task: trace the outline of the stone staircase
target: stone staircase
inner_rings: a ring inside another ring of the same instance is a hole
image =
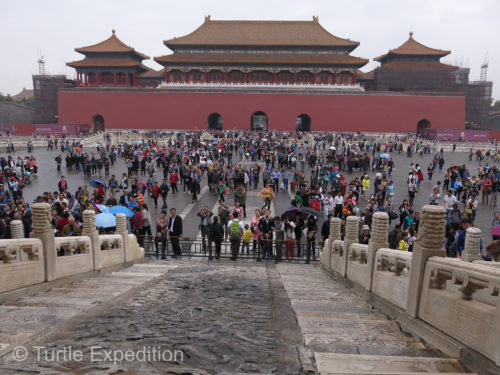
[[[446,358],[439,350],[428,347],[418,339],[402,331],[398,323],[390,320],[378,310],[374,309],[359,296],[338,282],[332,281],[328,274],[316,266],[311,266],[292,264],[279,264],[277,268],[299,325],[306,345],[320,375],[361,374],[403,374],[422,373],[433,374],[442,373],[455,374],[467,372],[456,359]]]
[[[24,345],[54,329],[54,326],[88,310],[102,303],[121,296],[139,287],[164,275],[178,266],[174,265],[142,263],[133,265],[127,268],[100,276],[72,282],[30,295],[22,297],[14,301],[0,305],[0,314],[3,318],[0,322],[0,357],[9,352],[19,345]]]

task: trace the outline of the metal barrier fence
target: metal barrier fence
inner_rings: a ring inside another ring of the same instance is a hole
[[[220,258],[232,258],[232,242],[228,240],[224,240],[219,242],[208,240],[208,238],[194,237],[179,237],[139,235],[138,242],[145,250],[145,256],[155,259],[165,259],[168,257],[185,256],[194,257],[212,257],[217,258],[217,248],[220,248]],[[323,241],[295,241],[291,242],[274,240],[270,241],[266,240],[255,241],[251,240],[247,247],[243,245],[243,241],[239,240],[237,258],[248,259],[253,259],[257,261],[266,260],[298,261],[302,262],[319,260],[319,255],[323,246]]]

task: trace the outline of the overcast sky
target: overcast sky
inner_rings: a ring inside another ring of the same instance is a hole
[[[73,78],[74,69],[64,66],[66,62],[81,59],[82,55],[74,52],[74,48],[94,44],[110,37],[113,27],[121,40],[138,51],[152,57],[171,53],[161,42],[175,36],[179,37],[191,32],[203,22],[205,15],[210,14],[212,19],[279,20],[311,20],[313,15],[317,15],[321,24],[332,34],[360,42],[360,46],[353,51],[352,55],[370,59],[370,63],[361,70],[368,71],[377,66],[372,59],[400,45],[407,40],[409,31],[413,31],[416,40],[430,47],[451,50],[452,54],[441,60],[446,63],[471,68],[470,80],[479,80],[480,68],[487,52],[489,62],[488,79],[498,83],[493,85],[493,97],[500,100],[500,21],[500,0],[360,0],[352,1],[330,0],[254,0],[250,1],[202,0],[32,0],[16,1],[0,0],[0,22],[2,35],[0,81],[0,93],[17,94],[23,87],[32,88],[31,75],[38,72],[37,60],[42,54],[46,62],[46,68],[50,74],[66,74]],[[144,64],[158,70],[162,67],[150,59]]]

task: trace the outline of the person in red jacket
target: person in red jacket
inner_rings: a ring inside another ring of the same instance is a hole
[[[157,181],[155,181],[151,189],[151,195],[153,199],[155,204],[155,208],[159,207],[158,206],[157,204],[159,195],[160,193],[160,188]]]
[[[136,236],[139,244],[142,244],[143,226],[143,217],[141,209],[138,205],[135,209],[135,210],[134,214],[132,218],[132,228],[133,232]]]
[[[417,179],[416,186],[417,184],[417,189],[420,189],[420,185],[422,181],[424,178],[423,172],[422,172],[420,168],[418,168],[417,173]]]
[[[69,213],[68,211],[64,211],[62,214],[61,218],[57,221],[57,229],[58,231],[57,236],[61,236],[62,234],[63,229],[65,225],[69,224]]]
[[[172,190],[172,193],[178,192],[177,184],[179,181],[179,176],[176,170],[174,169],[170,175],[170,182]]]

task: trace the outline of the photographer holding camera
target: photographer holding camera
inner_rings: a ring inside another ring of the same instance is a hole
[[[439,205],[440,203],[440,195],[439,191],[437,187],[434,187],[432,192],[429,197],[429,204],[432,205]]]

